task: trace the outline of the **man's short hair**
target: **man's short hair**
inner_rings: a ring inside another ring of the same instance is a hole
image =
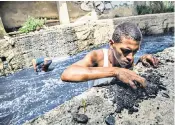
[[[142,40],[142,34],[140,30],[135,24],[129,22],[125,22],[121,24],[116,27],[113,34],[112,39],[114,42],[121,42],[121,38],[122,36],[128,38],[130,38],[140,43]]]

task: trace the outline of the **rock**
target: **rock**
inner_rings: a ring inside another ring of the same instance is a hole
[[[105,8],[105,3],[104,3],[100,1],[95,1],[95,3],[94,3],[97,10],[101,12],[99,13],[103,13],[103,12]]]
[[[132,114],[134,112],[138,112],[138,109],[133,107],[128,110],[128,114]]]
[[[85,11],[91,11],[93,8],[93,3],[91,2],[82,2],[81,5],[81,9]]]
[[[164,92],[163,91],[162,96],[166,98],[170,98],[170,97],[167,93]]]
[[[135,104],[135,107],[139,107],[139,104]]]
[[[88,122],[88,118],[87,115],[83,114],[73,114],[73,120],[79,123],[87,123]]]
[[[106,117],[105,120],[106,124],[109,125],[115,125],[115,118],[111,115],[110,115]]]
[[[162,122],[163,121],[161,117],[160,116],[156,116],[155,118],[157,121],[158,122]]]
[[[163,90],[167,90],[166,86],[164,85],[159,85],[159,88]]]

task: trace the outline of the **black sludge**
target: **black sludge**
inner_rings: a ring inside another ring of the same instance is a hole
[[[138,102],[140,102],[149,98],[155,98],[159,91],[162,90],[166,90],[166,88],[162,83],[160,80],[161,76],[158,74],[154,73],[151,73],[147,74],[140,75],[143,77],[147,80],[147,84],[146,88],[141,88],[139,87],[135,90],[133,89],[129,86],[124,83],[123,83],[119,81],[113,81],[112,84],[113,85],[107,86],[107,88],[109,91],[109,92],[106,97],[112,100],[114,104],[117,108],[116,109],[116,113],[120,113],[124,108],[127,109],[128,109],[128,113],[131,114],[134,112],[138,112],[138,108],[139,106]]]

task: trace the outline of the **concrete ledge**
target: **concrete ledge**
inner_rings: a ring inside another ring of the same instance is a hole
[[[46,30],[38,31],[30,33],[29,34],[16,37],[9,38],[5,43],[0,41],[1,45],[0,50],[0,56],[5,56],[12,70],[15,71],[19,69],[26,68],[31,66],[31,59],[42,56],[49,57],[53,57],[68,56],[95,46],[103,44],[108,42],[111,37],[115,27],[120,23],[127,21],[132,22],[138,25],[141,29],[144,35],[148,35],[161,34],[168,32],[174,32],[174,13],[163,13],[161,14],[155,14],[136,16],[124,17],[112,19],[98,20],[97,21],[77,23],[71,24],[61,25],[50,27]]]

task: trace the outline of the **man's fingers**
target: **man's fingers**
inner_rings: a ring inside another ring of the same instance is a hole
[[[153,55],[153,61],[154,59],[153,64],[154,65],[152,66],[157,67],[157,60]]]
[[[145,78],[142,77],[138,75],[134,72],[131,71],[130,73],[130,77],[131,81],[135,81],[141,84],[142,87],[146,87],[147,84]],[[134,83],[134,85],[135,85],[135,84]]]
[[[146,87],[147,84],[145,79],[143,77],[137,76],[132,80],[134,80],[139,83],[140,83],[142,87]]]
[[[149,55],[147,59],[154,67],[158,67],[159,60],[155,57],[153,55]]]
[[[155,61],[155,67],[158,67],[159,61],[156,57],[154,57]]]
[[[152,55],[150,55],[147,59],[151,62],[153,66],[156,66],[156,58]]]
[[[144,66],[149,67],[150,67],[150,62],[149,64],[146,60],[142,60],[144,61],[142,62]]]
[[[129,84],[133,89],[137,89],[137,88],[133,81],[129,80]]]

